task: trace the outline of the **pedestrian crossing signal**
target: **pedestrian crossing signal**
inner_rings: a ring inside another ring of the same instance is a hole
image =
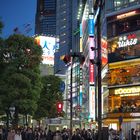
[[[60,102],[58,102],[57,105],[57,112],[60,112],[58,113],[62,112],[63,108],[63,104]]]

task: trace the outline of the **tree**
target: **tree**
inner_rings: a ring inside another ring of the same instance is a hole
[[[43,87],[41,92],[39,101],[38,102],[38,107],[34,117],[39,120],[44,117],[46,117],[51,118],[56,117],[57,111],[56,105],[58,101],[62,101],[63,100],[63,96],[61,91],[60,93],[60,84],[62,81],[59,77],[52,75],[48,75],[50,76],[46,76],[42,77],[42,81]]]
[[[37,107],[37,102],[39,98],[42,86],[41,81],[39,66],[41,62],[42,51],[41,47],[37,46],[34,42],[33,38],[27,37],[23,35],[17,35],[14,34],[4,41],[0,41],[2,44],[2,46],[0,46],[1,53],[0,54],[0,65],[4,67],[1,71],[0,76],[1,77],[0,82],[0,97],[2,105],[2,107],[8,115],[9,111],[9,108],[14,105],[15,109],[15,116],[14,121],[13,121],[16,126],[18,125],[18,114],[21,113],[26,113],[33,114]]]

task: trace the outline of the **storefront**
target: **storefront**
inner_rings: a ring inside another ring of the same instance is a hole
[[[129,131],[133,128],[140,131],[140,86],[131,86],[127,87],[118,87],[109,89],[109,91],[108,96],[104,96],[103,100],[104,104],[104,110],[106,110],[103,115],[103,124],[106,125],[111,129],[112,128],[116,130],[119,130],[120,127],[122,127],[125,134],[127,136],[129,135]]]
[[[140,84],[140,59],[130,59],[132,60],[123,61],[114,63],[110,63],[109,65],[108,78],[108,86],[111,87],[121,86],[136,85]]]

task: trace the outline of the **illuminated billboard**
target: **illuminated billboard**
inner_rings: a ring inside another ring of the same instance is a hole
[[[89,82],[92,86],[94,83],[94,64],[90,63],[89,67],[90,71],[89,76]]]
[[[135,59],[140,57],[140,51],[139,47],[140,43],[140,32],[138,31],[139,32],[129,33],[128,33],[124,35],[119,36],[108,41],[108,59],[109,63],[114,62],[126,60]]]
[[[93,118],[91,119],[95,120],[95,87],[94,86],[90,86],[89,91],[89,118]]]
[[[54,65],[54,55],[56,48],[57,50],[56,39],[54,37],[40,36],[39,36],[35,38],[35,40],[37,43],[37,44],[41,46],[43,50],[43,56],[42,54],[43,61],[42,62],[43,64]]]
[[[106,40],[102,38],[101,41],[101,53],[102,67],[104,67],[108,62],[107,49],[107,41]]]
[[[89,31],[89,36],[94,36],[94,22],[93,15],[89,15],[89,19],[88,23],[89,27],[88,25]]]

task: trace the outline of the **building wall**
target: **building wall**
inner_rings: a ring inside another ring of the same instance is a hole
[[[37,3],[36,19],[35,34],[40,34],[51,35],[49,36],[53,35],[56,35],[56,0],[38,0]]]
[[[70,50],[71,50],[75,51],[73,50],[77,49],[77,44],[75,47],[75,38],[73,33],[76,28],[77,30],[78,24],[76,23],[78,23],[76,18],[77,12],[77,8],[79,0],[66,1],[62,0],[57,0],[57,17],[56,28],[56,34],[59,39],[59,48],[55,56],[55,72],[59,71],[59,73],[64,74],[67,68],[66,68],[65,64],[61,59],[60,61],[60,57],[64,55],[69,54]],[[63,70],[59,70],[63,68]]]
[[[138,120],[138,118],[140,114],[137,114],[138,110],[140,95],[139,91],[136,96],[135,89],[139,89],[139,87],[140,83],[137,76],[135,76],[136,73],[139,74],[138,70],[139,66],[140,57],[136,52],[140,52],[139,51],[138,47],[137,49],[138,43],[136,40],[139,40],[139,32],[140,28],[139,23],[139,11],[138,7],[140,6],[140,1],[138,0],[127,0],[121,1],[115,0],[111,1],[107,0],[105,4],[106,4],[104,8],[106,8],[106,17],[105,21],[107,25],[107,33],[108,55],[108,70],[105,76],[104,82],[108,83],[108,94],[107,92],[103,92],[103,96],[104,116],[107,115],[103,120],[104,124],[106,124],[110,125],[116,122],[118,130],[120,128],[119,121],[119,116],[123,116],[123,123],[122,125],[124,130],[127,137],[128,139],[128,132],[133,126],[136,130],[136,128],[138,124],[139,123],[134,120]],[[135,103],[137,107],[133,110],[131,106],[133,106]],[[126,43],[126,42],[130,42],[130,39],[132,42],[135,40],[137,43]],[[132,126],[126,130],[127,126],[128,125]],[[121,88],[121,90],[118,95],[117,91],[120,90]],[[131,91],[127,96],[128,92],[127,90]],[[130,69],[130,64],[134,65],[133,66],[132,65]],[[135,54],[133,50],[133,49],[135,49]],[[121,42],[123,44],[118,44]],[[103,29],[103,25],[102,23],[102,27]],[[130,113],[134,112],[134,114]]]

